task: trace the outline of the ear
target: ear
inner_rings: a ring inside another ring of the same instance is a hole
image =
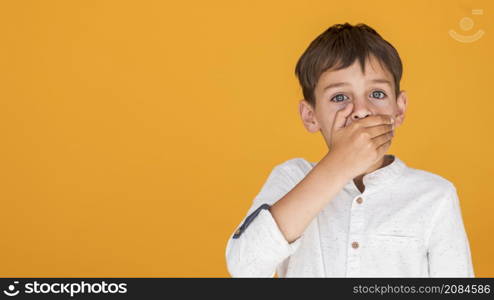
[[[404,121],[407,105],[407,95],[406,93],[403,89],[399,94],[396,100],[397,105],[398,109],[397,113],[395,116],[396,124],[395,122],[395,127],[399,127]]]
[[[305,99],[301,99],[299,103],[299,112],[305,128],[310,132],[312,133],[317,132],[321,129],[315,117],[315,113],[314,109]]]

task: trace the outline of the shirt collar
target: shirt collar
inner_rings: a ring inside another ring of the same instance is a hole
[[[352,178],[344,187],[345,190],[351,193],[366,194],[366,195],[374,192],[380,189],[388,187],[395,180],[402,175],[407,167],[407,165],[395,155],[391,154],[388,154],[387,157],[392,159],[392,162],[385,166],[375,170],[363,176],[363,183],[365,187],[364,192],[362,193],[360,191],[355,184]]]
[[[403,161],[393,154],[387,154],[386,156],[390,157],[393,159],[391,163],[374,171],[363,176],[363,183],[365,187],[364,191],[362,194],[355,184],[353,179],[348,181],[342,189],[351,194],[363,195],[367,195],[376,191],[382,188],[389,187],[390,184],[404,173],[404,172],[408,167]],[[318,162],[311,162],[313,168]]]

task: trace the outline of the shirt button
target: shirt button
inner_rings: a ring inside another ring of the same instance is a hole
[[[363,202],[363,199],[359,197],[359,199],[358,197],[356,201],[359,205],[360,204]]]
[[[352,243],[352,247],[355,249],[357,249],[359,247],[359,243],[355,241]]]

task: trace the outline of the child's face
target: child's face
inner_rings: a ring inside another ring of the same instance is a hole
[[[335,117],[336,112],[343,108],[351,101],[354,105],[353,110],[347,119],[345,125],[346,126],[357,120],[370,115],[381,114],[393,116],[395,119],[395,128],[399,126],[403,123],[407,100],[405,92],[401,91],[397,97],[395,94],[395,87],[392,74],[381,66],[379,62],[375,57],[371,56],[366,62],[364,75],[357,60],[350,66],[346,68],[338,70],[328,70],[321,75],[315,89],[316,105],[315,111],[303,98],[300,104],[300,112],[305,126],[309,132],[314,132],[321,131],[328,145],[330,145],[331,134],[331,130]]]

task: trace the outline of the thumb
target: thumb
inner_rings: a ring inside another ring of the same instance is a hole
[[[349,103],[349,104],[344,107],[346,108],[340,109],[340,110],[336,112],[335,121],[333,125],[333,130],[336,130],[344,127],[346,122],[346,118],[350,115],[351,112],[353,107],[353,103]]]

